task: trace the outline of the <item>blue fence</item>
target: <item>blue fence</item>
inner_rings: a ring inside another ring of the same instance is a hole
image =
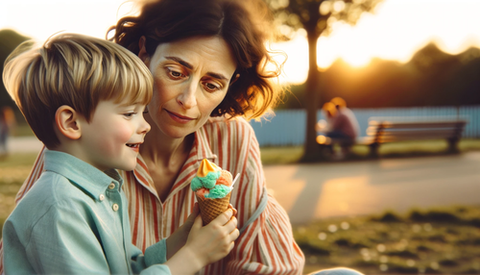
[[[374,117],[432,117],[432,119],[441,117],[460,118],[468,119],[468,123],[463,134],[463,138],[480,138],[480,106],[462,106],[460,107],[424,107],[402,108],[357,109],[352,109],[359,123],[361,136],[365,136],[369,118]],[[252,121],[250,122],[257,136],[260,146],[276,146],[299,145],[304,144],[306,127],[306,110],[280,110],[275,112],[275,116],[266,121],[265,119],[260,122]],[[317,119],[324,119],[320,110],[317,114]]]

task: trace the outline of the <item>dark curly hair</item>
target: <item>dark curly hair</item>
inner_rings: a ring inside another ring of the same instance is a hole
[[[147,1],[137,1],[139,9],[139,14],[135,16],[127,16],[120,19],[115,26],[112,26],[107,34],[113,31],[113,36],[109,39],[125,47],[137,55],[140,51],[138,42],[143,35],[146,39],[146,51],[152,57],[158,45],[162,43],[174,42],[186,38],[198,36],[221,36],[230,47],[237,62],[237,67],[234,75],[241,75],[230,87],[225,98],[214,110],[211,115],[216,116],[227,114],[233,117],[240,115],[250,118],[255,118],[259,117],[275,105],[283,91],[278,84],[273,81],[280,75],[283,64],[275,62],[265,44],[273,30],[272,16],[264,2],[260,0],[151,0]]]

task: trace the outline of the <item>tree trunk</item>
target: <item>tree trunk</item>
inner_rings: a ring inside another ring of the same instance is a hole
[[[321,158],[318,145],[316,142],[316,136],[315,125],[317,122],[318,96],[319,82],[320,73],[317,67],[317,44],[318,36],[314,30],[307,30],[307,34],[309,53],[309,68],[306,83],[306,89],[305,94],[307,115],[306,134],[304,148],[304,154],[302,160],[304,162],[309,162],[317,160]]]

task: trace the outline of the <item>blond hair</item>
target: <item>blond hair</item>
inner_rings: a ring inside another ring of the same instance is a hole
[[[148,69],[141,60],[132,53],[121,46],[105,40],[78,34],[66,34],[57,35],[50,38],[40,47],[32,47],[32,42],[21,43],[5,61],[3,79],[6,89],[18,106],[37,137],[49,148],[54,148],[60,142],[54,131],[54,124],[55,114],[58,108],[63,105],[68,105],[83,116],[89,122],[100,100],[113,100],[117,103],[127,100],[138,103],[148,104],[152,96],[153,78]]]

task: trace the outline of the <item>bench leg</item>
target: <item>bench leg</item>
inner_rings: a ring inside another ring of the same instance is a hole
[[[326,160],[330,159],[334,152],[333,147],[333,145],[329,144],[328,145],[324,144],[319,144],[319,151],[321,155],[321,158]]]
[[[377,158],[379,157],[378,152],[379,144],[377,143],[373,143],[369,145],[370,149],[370,154],[368,155],[372,158]]]
[[[343,143],[342,145],[341,143],[341,148],[343,155],[344,158],[348,158],[352,155],[352,151],[353,143]]]
[[[457,153],[459,152],[458,145],[459,139],[455,138],[449,138],[451,139],[447,139],[448,143],[448,152],[451,153]]]

